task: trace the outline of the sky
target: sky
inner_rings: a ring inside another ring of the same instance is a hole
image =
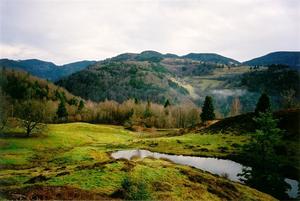
[[[21,59],[35,58],[61,64],[82,60],[101,60],[127,52],[138,53],[145,50],[154,50],[163,53],[171,53],[182,55],[192,52],[201,53],[216,53],[242,61],[248,60],[275,51],[300,51],[300,0],[0,0],[0,58]]]

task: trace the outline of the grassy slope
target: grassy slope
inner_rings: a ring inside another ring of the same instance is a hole
[[[222,155],[225,156],[234,151],[233,143],[242,143],[246,138],[239,136],[233,137],[214,135],[201,135],[191,134],[173,137],[150,137],[127,131],[118,126],[94,125],[82,123],[49,125],[45,134],[29,138],[0,138],[1,152],[0,189],[5,193],[18,189],[29,187],[33,190],[37,184],[50,186],[67,186],[108,196],[120,188],[122,180],[128,175],[139,180],[144,180],[147,184],[155,199],[174,200],[190,199],[195,200],[220,200],[224,199],[241,200],[270,200],[274,198],[250,188],[204,172],[193,168],[173,164],[163,160],[155,160],[148,158],[143,160],[137,159],[131,162],[123,160],[113,160],[108,156],[110,151],[137,147],[151,149],[157,151],[167,151],[171,153],[202,155],[215,155],[219,152],[219,147],[229,147]],[[28,180],[42,175],[46,178],[26,184]],[[206,148],[210,151],[201,153],[200,148]]]
[[[278,124],[279,128],[283,131],[283,138],[282,143],[278,150],[279,157],[282,165],[290,167],[288,170],[284,169],[284,173],[289,177],[300,177],[300,163],[299,165],[300,151],[299,147],[300,141],[300,127],[299,123],[300,119],[300,109],[290,109],[288,110],[283,110],[275,112],[274,113],[275,118],[279,120]],[[253,121],[254,113],[248,113],[224,119],[210,126],[205,132],[217,133],[230,134],[235,134],[235,135],[243,133],[244,134],[251,133],[255,132],[255,122]],[[290,168],[294,169],[292,172]]]
[[[239,151],[242,144],[248,140],[247,136],[220,135],[207,134],[193,134],[191,133],[180,136],[170,137],[165,137],[142,139],[137,139],[133,141],[135,146],[149,150],[173,154],[191,155],[200,156],[227,157]]]

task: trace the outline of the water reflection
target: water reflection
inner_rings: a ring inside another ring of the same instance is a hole
[[[299,182],[295,180],[287,178],[285,178],[284,181],[288,184],[290,185],[290,189],[287,190],[287,193],[290,198],[297,198],[297,197],[299,190]]]
[[[202,157],[188,156],[176,155],[172,155],[153,152],[146,150],[126,150],[122,151],[118,151],[111,154],[112,157],[116,159],[124,158],[129,160],[133,157],[137,157],[141,158],[150,157],[157,158],[155,159],[164,158],[170,160],[173,162],[178,164],[191,166],[196,168],[216,174],[220,176],[226,174],[230,180],[239,182],[239,178],[238,174],[242,172],[243,166],[240,164],[230,160]]]

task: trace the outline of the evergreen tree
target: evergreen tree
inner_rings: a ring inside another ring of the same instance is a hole
[[[146,108],[144,112],[144,118],[147,118],[152,116],[151,109],[150,111],[151,107],[151,104],[149,100],[147,102]]]
[[[215,119],[215,115],[214,110],[213,101],[212,97],[208,96],[206,96],[203,107],[202,108],[202,112],[200,116],[202,121],[204,122],[208,120],[212,120]]]
[[[266,93],[262,93],[262,95],[260,97],[256,106],[255,113],[258,114],[261,112],[264,113],[271,110],[271,106],[269,97]]]
[[[171,105],[169,99],[167,99],[164,105],[164,108],[166,108]]]
[[[65,106],[65,102],[63,101],[61,101],[59,105],[56,113],[58,118],[63,120],[67,119],[68,115],[68,114],[67,110]]]
[[[74,97],[68,100],[68,104],[71,105],[77,106],[78,104],[78,100]]]
[[[253,118],[257,125],[257,131],[251,135],[251,141],[243,147],[243,154],[251,164],[251,168],[244,168],[242,174],[239,175],[243,177],[239,180],[241,180],[250,186],[258,189],[262,191],[270,194],[280,199],[287,199],[286,195],[287,185],[284,181],[284,178],[282,174],[280,174],[280,167],[277,154],[275,148],[279,146],[281,142],[282,134],[281,130],[277,128],[277,124],[278,120],[273,118],[272,112],[268,111],[264,113],[259,113],[258,117]]]
[[[83,100],[80,100],[78,107],[78,111],[80,111],[84,108],[84,104]]]
[[[135,104],[139,104],[139,100],[136,98],[134,98],[134,102]]]
[[[8,117],[8,114],[9,110],[8,112],[9,104],[6,96],[2,91],[1,85],[0,88],[0,132],[6,125]]]

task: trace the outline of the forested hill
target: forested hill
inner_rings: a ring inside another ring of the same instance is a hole
[[[59,103],[63,102],[69,113],[69,116],[73,115],[74,116],[77,114],[78,108],[83,107],[85,101],[81,98],[73,95],[63,88],[52,83],[52,82],[35,77],[25,72],[17,70],[11,69],[0,69],[0,96],[7,102],[8,102],[15,107],[9,108],[14,111],[13,114],[16,112],[18,107],[21,107],[20,103],[28,101],[33,101],[37,103],[41,107],[47,111],[47,118],[52,121],[55,117],[57,108]]]
[[[9,68],[23,70],[28,72],[35,76],[37,76],[41,78],[50,80],[54,81],[58,80],[63,77],[67,76],[73,73],[81,70],[85,68],[90,65],[95,63],[95,61],[88,61],[86,60],[67,64],[60,66],[58,66],[53,63],[35,59],[22,60],[18,60],[0,59],[0,67],[4,67]]]
[[[256,58],[250,60],[243,63],[243,64],[253,66],[264,66],[274,64],[282,64],[290,66],[290,67],[300,69],[300,52],[298,51],[292,52],[291,50],[290,52],[286,51],[281,51],[277,52],[273,52],[263,56]]]
[[[200,61],[206,62],[210,62],[219,64],[234,65],[238,65],[241,63],[236,60],[213,53],[192,53],[188,54],[181,57],[183,58]]]
[[[237,65],[241,63],[235,60],[218,54],[212,53],[190,53],[186,55],[182,56],[179,56],[175,54],[164,54],[154,51],[144,51],[139,54],[135,53],[124,53],[110,59],[110,60],[117,61],[147,61],[158,62],[163,60],[164,59],[186,59],[204,62],[214,63],[216,64]]]
[[[179,57],[175,55],[165,54],[151,51],[147,51],[140,54],[123,54],[113,58],[98,62],[84,70],[75,73],[56,82],[59,85],[65,88],[75,95],[98,102],[106,99],[121,102],[133,98],[143,101],[149,100],[158,103],[164,103],[167,99],[174,103],[192,102],[201,107],[205,96],[209,95],[214,98],[216,107],[222,117],[230,115],[232,102],[238,97],[241,105],[241,112],[246,112],[253,111],[257,99],[263,91],[267,92],[271,97],[274,109],[278,109],[282,107],[282,94],[292,94],[299,99],[299,72],[282,65],[273,65],[269,67],[255,67],[243,66],[232,64],[223,64],[210,62],[206,62]]]
[[[124,53],[119,55],[102,61],[102,62],[113,61],[119,62],[130,61],[137,61],[158,62],[167,64],[165,67],[168,67],[168,64],[174,64],[183,68],[190,72],[192,71],[188,68],[192,66],[192,70],[198,75],[199,71],[203,71],[202,66],[207,72],[207,66],[236,66],[240,65],[259,66],[266,66],[274,64],[284,64],[294,68],[300,69],[300,52],[291,52],[285,51],[277,52],[273,52],[261,57],[255,58],[242,63],[234,59],[230,58],[214,53],[191,53],[181,56],[174,54],[167,53],[166,55],[159,52],[147,50],[140,53]],[[62,65],[57,65],[53,63],[36,59],[18,60],[0,59],[0,67],[19,69],[26,71],[35,76],[53,81],[57,81],[62,78],[84,69],[91,65],[96,63],[96,61],[85,60]],[[193,70],[193,67],[198,64],[200,69]],[[175,69],[175,73],[179,70]],[[172,68],[168,70],[174,70]]]
[[[73,74],[66,78],[59,80],[57,84],[64,87],[73,93],[86,99],[90,99],[96,101],[102,101],[106,99],[122,102],[131,98],[136,98],[140,100],[149,100],[160,103],[164,103],[168,99],[175,103],[190,99],[189,93],[186,89],[178,84],[174,75],[159,63],[144,61],[126,61],[122,62],[108,61],[106,62],[99,62],[91,66],[87,69]]]
[[[220,114],[220,116],[229,116],[231,111],[231,106],[234,100],[239,98],[241,106],[241,112],[246,112],[253,111],[257,99],[263,91],[267,92],[271,97],[273,103],[274,109],[279,109],[282,105],[282,101],[283,95],[289,95],[299,99],[299,72],[281,65],[272,65],[269,67],[251,67],[240,64],[229,58],[214,54],[204,54],[192,53],[185,56],[180,56],[173,54],[164,54],[153,51],[145,51],[138,54],[134,53],[125,53],[112,58],[97,62],[89,61],[78,62],[58,67],[53,63],[36,60],[13,61],[2,59],[0,63],[8,68],[10,63],[17,68],[24,69],[32,74],[36,74],[40,77],[52,78],[59,85],[65,88],[73,94],[88,100],[97,101],[112,100],[120,102],[135,98],[140,101],[150,101],[164,104],[168,99],[172,104],[181,103],[191,103],[201,106],[206,95],[214,97],[216,109]],[[289,53],[282,55],[287,61]],[[56,80],[59,76],[64,76],[62,79]]]

